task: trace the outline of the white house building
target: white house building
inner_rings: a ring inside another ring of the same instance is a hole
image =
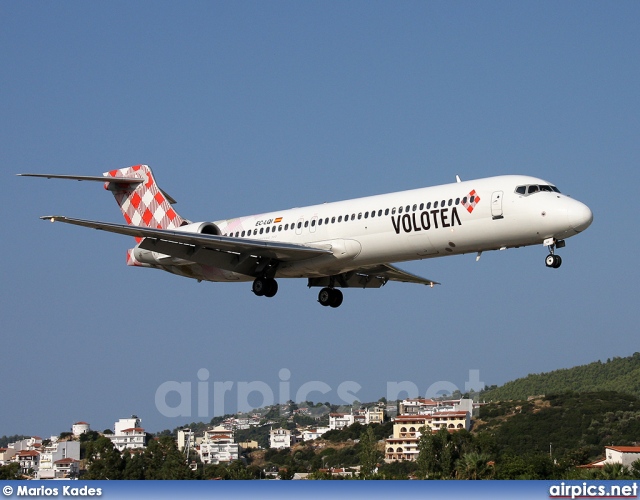
[[[630,467],[635,461],[640,460],[640,446],[605,446],[605,457],[589,464],[578,467],[583,468],[601,468],[608,464],[620,464],[626,467]]]
[[[144,448],[146,445],[146,433],[144,428],[140,427],[141,423],[141,419],[134,415],[130,418],[120,419],[114,425],[114,435],[107,435],[107,436],[118,450],[122,451],[126,449],[133,449]]]
[[[272,428],[270,431],[270,448],[281,449],[290,448],[297,442],[295,434],[290,430],[281,428],[275,429]]]
[[[77,441],[57,441],[41,449],[37,479],[53,479],[61,477],[70,470],[60,471],[56,471],[55,463],[63,460],[67,460],[63,465],[68,469],[75,467],[67,459],[79,462],[80,456],[80,443]]]
[[[222,462],[231,462],[239,459],[240,451],[239,445],[235,443],[233,431],[230,431],[224,427],[221,426],[205,431],[203,439],[197,450],[200,456],[201,461],[205,464],[212,464],[216,465]]]

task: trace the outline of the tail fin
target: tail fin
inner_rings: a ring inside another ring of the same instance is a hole
[[[116,181],[107,181],[104,188],[112,192],[128,225],[131,225],[162,229],[173,229],[188,224],[188,221],[181,217],[170,205],[176,202],[158,187],[151,170],[147,165],[138,165],[108,172],[103,174],[107,179],[111,177]],[[130,179],[135,178],[140,178],[145,180],[137,184],[116,182],[119,177]]]

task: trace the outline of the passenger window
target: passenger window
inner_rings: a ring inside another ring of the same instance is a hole
[[[299,230],[302,226],[302,222],[298,222],[297,227]]]
[[[408,204],[406,207],[406,210],[404,211],[409,212],[410,211],[410,207]]]
[[[266,229],[266,233],[269,233],[270,231],[270,227],[267,226]]]
[[[369,214],[370,213],[366,212],[364,214],[364,218],[367,219]]]
[[[420,210],[423,210],[424,207],[424,203],[421,203],[419,207]]]
[[[383,211],[382,210],[381,208],[378,212],[378,217],[382,216]],[[388,210],[386,214],[387,216],[388,214]]]
[[[441,205],[439,206],[444,207],[445,205],[445,200],[442,200]]]
[[[316,221],[314,218],[311,222],[311,226],[314,227],[315,227],[316,223]],[[321,223],[321,219],[319,222]]]
[[[278,229],[279,232],[282,231],[283,228],[281,224],[280,226],[279,224]]]
[[[375,210],[371,212],[371,216],[372,218],[376,216],[376,214]]]
[[[475,196],[471,196],[469,201],[470,203],[474,203],[475,199]]]
[[[259,233],[262,234],[263,234],[264,230],[264,228],[260,228],[260,229]]]
[[[459,205],[460,201],[460,198],[456,198],[455,203],[456,206]]]
[[[355,214],[351,214],[351,220],[355,220]]]
[[[437,201],[435,202],[434,203],[434,208],[438,208],[438,201]]]
[[[384,210],[386,211],[384,212],[385,216],[388,216],[389,214],[389,210],[388,208]]]
[[[340,216],[339,215],[338,220],[339,223],[342,222],[342,216]]]
[[[258,230],[256,229],[255,228],[253,234],[256,235],[257,235]]]
[[[465,205],[467,204],[467,197],[465,196],[462,200],[462,204]]]
[[[393,216],[396,212],[396,208],[394,208],[396,207],[392,208],[391,213]],[[387,212],[388,214],[388,210],[387,208]]]
[[[329,224],[329,219],[327,216],[325,219],[325,225],[328,224]]]
[[[426,209],[430,209],[431,207],[431,202],[428,202],[426,206]]]
[[[398,213],[401,214],[403,212],[403,208],[401,205],[398,209]]]
[[[304,227],[307,228],[309,224],[309,221],[305,221],[304,223]]]
[[[452,198],[451,200],[450,198],[448,201],[448,206],[452,206],[453,202]]]
[[[335,223],[336,219],[335,216],[331,218],[331,222],[332,224]]]

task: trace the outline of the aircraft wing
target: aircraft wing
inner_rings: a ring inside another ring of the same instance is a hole
[[[250,255],[277,259],[281,261],[296,261],[324,255],[333,255],[329,249],[287,243],[245,239],[183,231],[151,228],[71,218],[63,216],[45,216],[40,219],[60,222],[141,238],[149,238],[160,243],[190,245],[205,249],[241,255]]]
[[[422,284],[432,286],[440,283],[418,276],[402,270],[390,264],[380,264],[373,266],[367,266],[354,270],[357,274],[385,280],[396,281],[401,282]]]

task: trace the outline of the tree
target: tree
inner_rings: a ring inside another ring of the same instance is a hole
[[[14,462],[4,466],[0,466],[0,480],[14,480],[21,479],[20,463]]]
[[[493,466],[489,465],[490,458],[488,454],[474,451],[472,451],[463,455],[456,463],[457,477],[460,479],[474,480],[483,479],[489,479],[493,477],[494,470]]]
[[[109,479],[111,480],[122,479],[122,475],[125,465],[120,453],[114,446],[110,439],[103,436],[95,441],[87,443],[87,471],[83,478],[88,479]]]
[[[435,434],[431,432],[430,427],[426,426],[421,429],[421,436],[418,443],[419,454],[417,459],[419,472],[422,477],[431,479],[440,478],[451,478],[453,473],[455,461],[459,455],[459,451],[452,440],[451,435],[446,428],[442,428]]]
[[[378,447],[378,442],[373,429],[370,425],[366,431],[360,434],[360,449],[359,456],[361,468],[361,472],[360,473],[362,477],[366,478],[371,476],[376,468],[378,461],[380,458],[380,453]]]

